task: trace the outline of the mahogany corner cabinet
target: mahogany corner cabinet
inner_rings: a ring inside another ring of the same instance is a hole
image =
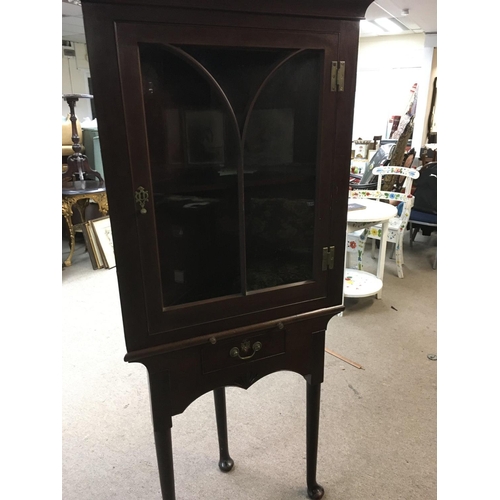
[[[260,0],[82,0],[82,9],[112,228],[126,348],[125,361],[143,363],[148,371],[155,442],[163,500],[174,500],[175,493],[171,435],[172,416],[182,413],[197,397],[211,390],[214,394],[220,451],[219,469],[228,473],[234,465],[228,450],[225,386],[247,388],[266,375],[286,369],[304,376],[307,388],[306,411],[307,487],[309,498],[320,499],[325,494],[316,477],[321,382],[323,378],[325,332],[329,319],[343,311],[343,287],[350,155],[360,21],[364,16],[370,0],[281,0],[272,2]]]

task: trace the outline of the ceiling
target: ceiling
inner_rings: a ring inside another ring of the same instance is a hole
[[[367,22],[382,18],[395,19],[403,31],[392,36],[416,33],[437,34],[437,0],[376,0],[367,8],[366,17]],[[78,0],[62,0],[62,39],[75,42],[85,43],[83,20],[81,7],[71,2],[78,2]],[[361,30],[361,37],[372,36],[378,36],[372,30],[373,24],[362,23]],[[378,35],[389,35],[389,33],[381,31]],[[403,10],[408,10],[408,15],[403,15]]]

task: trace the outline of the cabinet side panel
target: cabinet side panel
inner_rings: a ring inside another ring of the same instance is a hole
[[[338,95],[335,120],[337,125],[333,144],[334,150],[333,159],[332,212],[331,224],[329,233],[335,238],[334,244],[336,248],[334,269],[329,273],[329,288],[335,297],[343,295],[346,237],[346,229],[349,183],[349,174],[356,82],[356,74],[359,39],[359,21],[342,21],[341,34],[339,39],[338,60],[345,61],[345,79],[343,92],[336,92]]]
[[[129,244],[138,240],[136,221],[136,209],[134,201],[122,96],[119,78],[118,62],[115,40],[114,24],[108,7],[90,4],[82,5],[86,32],[90,71],[91,71],[96,113],[98,117],[110,117],[99,121],[99,132],[103,167],[107,179],[114,179],[106,185],[110,210],[109,214],[112,225],[117,274],[127,350],[133,350],[144,345],[147,338],[145,300],[137,300],[138,296],[143,296],[143,286],[141,276],[139,246]],[[122,274],[119,269],[128,269]],[[123,195],[130,192],[130,196]]]

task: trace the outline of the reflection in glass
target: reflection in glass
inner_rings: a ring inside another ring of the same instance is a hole
[[[235,174],[241,161],[239,149],[239,135],[223,98],[206,75],[178,50],[157,45],[145,44],[140,46],[140,54],[151,173],[154,190],[155,215],[164,307],[241,293],[241,282],[237,178]],[[230,170],[234,175],[223,175]]]
[[[320,80],[321,52],[310,50],[256,49],[140,44],[140,56],[151,174],[154,190],[155,216],[164,306],[171,306],[305,281],[312,279]],[[238,181],[243,187],[244,197],[239,196]],[[239,222],[242,213],[246,220],[243,228]]]
[[[320,55],[315,51],[305,51],[292,56],[277,69],[262,89],[249,116],[244,145],[244,167],[251,175],[245,176],[246,244],[247,267],[247,290],[254,290],[313,279],[313,255],[318,128],[319,76]]]

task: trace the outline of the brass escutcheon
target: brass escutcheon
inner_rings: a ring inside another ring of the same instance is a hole
[[[149,192],[142,186],[141,186],[136,190],[135,195],[135,200],[140,206],[141,207],[140,212],[142,214],[146,214],[147,212],[145,205],[149,200]]]

